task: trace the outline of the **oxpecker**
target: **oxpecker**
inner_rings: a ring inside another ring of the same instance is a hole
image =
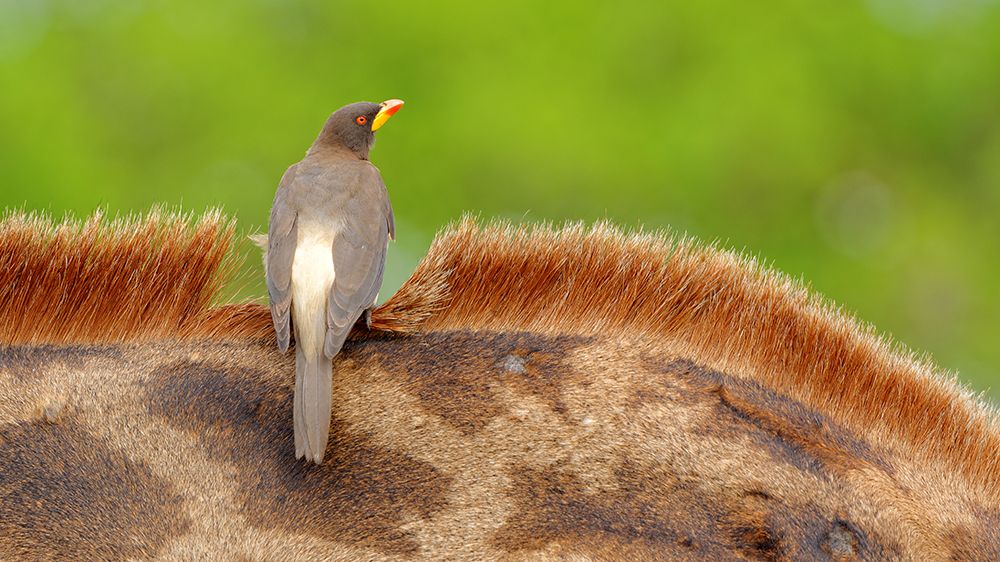
[[[367,325],[382,282],[388,241],[395,238],[394,218],[387,191],[378,169],[368,160],[375,133],[404,103],[394,99],[378,104],[365,101],[348,105],[333,113],[303,159],[286,170],[277,189],[270,216],[265,266],[271,313],[279,349],[286,353],[290,339],[290,322],[294,327],[296,376],[293,412],[296,457],[322,463],[330,428],[332,392],[332,359],[337,355],[353,326],[363,316]]]

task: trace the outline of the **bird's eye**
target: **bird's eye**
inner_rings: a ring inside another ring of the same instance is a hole
[[[362,115],[363,116],[358,116],[356,119],[356,123],[360,125],[365,125],[367,122],[367,117]]]

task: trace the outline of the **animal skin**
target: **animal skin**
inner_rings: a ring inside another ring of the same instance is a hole
[[[211,212],[193,224],[191,218],[156,210],[147,217],[54,224],[42,217],[11,213],[0,224],[0,560],[216,559],[249,560],[1000,560],[1000,431],[991,410],[947,375],[810,294],[798,284],[739,255],[660,234],[625,234],[610,226],[524,227],[463,221],[440,234],[410,280],[373,314],[373,332],[355,332],[335,363],[330,447],[323,466],[296,462],[292,446],[293,359],[276,351],[267,308],[258,304],[215,304],[233,265],[233,223]]]

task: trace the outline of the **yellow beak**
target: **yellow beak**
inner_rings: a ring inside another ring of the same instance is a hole
[[[373,120],[371,130],[376,131],[395,113],[404,105],[404,101],[397,99],[391,99],[381,103],[381,108]]]

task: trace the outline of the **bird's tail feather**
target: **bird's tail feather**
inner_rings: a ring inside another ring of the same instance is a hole
[[[296,350],[296,385],[295,400],[293,408],[296,458],[305,458],[318,464],[322,462],[328,438],[331,415],[332,389],[332,361],[324,356],[322,352],[313,357],[308,357],[297,345]]]

